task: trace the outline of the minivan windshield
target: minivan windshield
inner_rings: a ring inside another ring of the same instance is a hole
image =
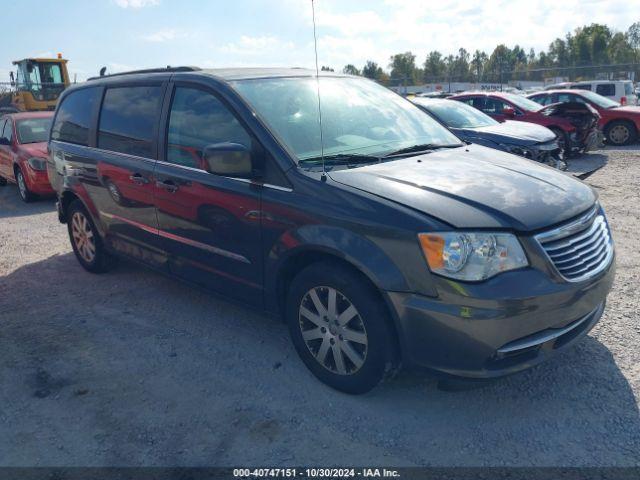
[[[450,128],[477,128],[498,125],[499,122],[475,108],[461,102],[451,100],[433,101],[427,101],[417,98],[413,101],[434,115]]]
[[[370,80],[347,77],[320,77],[319,83],[320,87],[322,130],[321,134],[318,104],[318,84],[315,77],[274,78],[238,80],[231,83],[234,87],[256,111],[269,127],[301,162],[307,163],[319,158],[323,150],[325,157],[342,158],[357,158],[368,161],[401,151],[405,152],[420,151],[420,147],[430,148],[462,146],[459,139],[420,109],[398,95]]]

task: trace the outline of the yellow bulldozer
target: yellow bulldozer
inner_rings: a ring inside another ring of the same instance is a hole
[[[28,111],[55,110],[58,99],[63,90],[70,85],[69,75],[67,69],[67,60],[63,58],[59,53],[57,58],[28,58],[12,62],[16,67],[16,72],[10,72],[10,83],[0,84],[0,113]]]

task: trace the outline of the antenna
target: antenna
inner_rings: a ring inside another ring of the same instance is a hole
[[[319,125],[320,127],[321,154],[322,164],[322,181],[326,181],[326,174],[324,156],[324,143],[323,138],[322,115],[321,109],[320,88],[319,73],[318,58],[317,41],[316,28],[315,15],[314,0],[311,0],[313,28],[315,57],[316,77],[318,100]]]

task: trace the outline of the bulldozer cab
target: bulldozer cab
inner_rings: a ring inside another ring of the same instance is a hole
[[[11,83],[14,94],[11,102],[17,111],[23,111],[54,110],[58,99],[63,90],[69,86],[70,82],[66,66],[67,60],[60,58],[53,59],[33,58],[28,58],[12,62],[17,68],[15,76],[11,74]]]

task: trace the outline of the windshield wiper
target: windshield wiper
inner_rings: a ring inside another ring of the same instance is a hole
[[[370,163],[378,163],[381,161],[381,157],[372,155],[339,153],[339,154],[327,155],[323,157],[319,156],[300,160],[298,163],[302,165],[321,165],[323,162],[327,165],[361,164]]]
[[[457,148],[463,146],[461,142],[460,144],[418,144],[407,147],[397,150],[391,152],[383,156],[383,158],[388,158],[398,156],[402,156],[411,153],[424,153],[438,149],[443,148]]]

